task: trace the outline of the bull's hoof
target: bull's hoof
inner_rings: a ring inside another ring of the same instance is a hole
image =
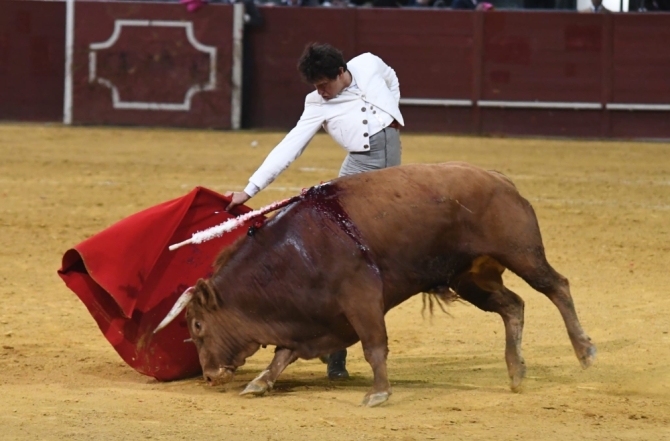
[[[516,393],[520,393],[522,390],[522,383],[525,377],[526,373],[526,367],[523,361],[510,373],[510,388],[512,392]]]
[[[595,346],[591,345],[585,349],[583,354],[578,357],[581,365],[583,369],[590,367],[595,361],[597,350]]]
[[[248,395],[257,396],[261,396],[265,394],[270,388],[266,381],[262,380],[253,380],[252,382],[248,383],[244,390],[240,394],[241,396]]]
[[[390,394],[387,392],[379,392],[375,393],[367,394],[361,404],[367,407],[375,407],[387,401],[388,401]]]

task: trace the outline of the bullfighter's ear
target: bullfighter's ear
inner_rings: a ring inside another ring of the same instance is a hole
[[[207,310],[213,311],[218,309],[219,303],[216,293],[209,281],[201,278],[197,282],[195,286],[194,295],[194,301],[200,305]]]

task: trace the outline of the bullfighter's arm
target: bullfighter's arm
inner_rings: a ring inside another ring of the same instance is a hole
[[[263,163],[249,180],[249,184],[243,191],[252,197],[259,191],[265,188],[271,183],[294,161],[301,155],[310,141],[325,121],[319,105],[306,103],[303,113],[297,124],[275,148],[270,153]]]
[[[387,86],[393,95],[397,103],[399,103],[400,97],[400,92],[399,81],[397,76],[393,68],[388,65],[380,58],[375,56],[378,61],[378,69],[385,81]]]

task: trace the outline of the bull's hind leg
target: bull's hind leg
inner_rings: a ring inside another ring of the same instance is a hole
[[[505,358],[510,379],[511,391],[518,392],[526,373],[526,367],[521,348],[524,319],[524,302],[520,297],[502,284],[502,273],[505,269],[492,259],[484,258],[476,259],[470,272],[463,274],[453,282],[453,289],[464,299],[485,311],[498,313],[504,322],[506,338]]]
[[[526,281],[531,287],[547,296],[558,309],[564,321],[570,339],[577,357],[583,368],[587,368],[593,364],[596,354],[596,348],[589,337],[584,331],[578,318],[570,291],[568,280],[553,269],[547,261],[541,246],[533,253],[524,254],[520,259],[513,259],[503,262],[505,266]]]
[[[269,366],[247,385],[240,395],[250,395],[259,396],[264,394],[273,388],[275,382],[278,377],[288,365],[292,363],[298,358],[295,352],[289,349],[283,348],[276,348],[274,357]]]
[[[372,368],[374,377],[373,388],[364,397],[362,405],[373,407],[381,404],[387,401],[392,392],[388,378],[386,361],[388,353],[388,342],[384,316],[383,293],[380,279],[377,274],[366,269],[361,277],[352,277],[343,282],[339,299],[345,315],[360,339],[363,349],[365,358]]]

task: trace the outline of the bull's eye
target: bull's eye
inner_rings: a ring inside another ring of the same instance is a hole
[[[204,329],[204,324],[200,321],[195,318],[191,318],[191,324],[192,336],[197,339],[198,338],[202,338]]]
[[[200,321],[196,320],[194,320],[193,323],[194,331],[195,335],[200,337],[202,335],[203,327]]]

